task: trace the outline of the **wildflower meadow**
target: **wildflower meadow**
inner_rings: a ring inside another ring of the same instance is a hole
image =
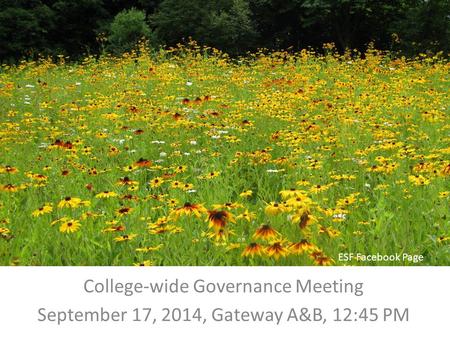
[[[158,52],[142,49],[120,56],[89,57],[75,63],[62,56],[56,60],[25,61],[14,66],[3,65],[0,70],[0,265],[378,265],[450,265],[450,169],[449,62],[441,56],[422,55],[412,59],[398,58],[370,49],[362,56],[339,55],[330,47],[324,55],[304,50],[300,52],[261,52],[234,59],[216,50],[191,45]],[[377,262],[342,258],[349,253],[423,256],[420,262],[410,260]]]

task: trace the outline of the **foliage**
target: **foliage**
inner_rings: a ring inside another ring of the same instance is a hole
[[[134,9],[124,10],[115,16],[114,20],[111,25],[108,41],[109,42],[108,49],[114,53],[120,54],[126,51],[131,51],[142,38],[146,39],[150,39],[152,34],[146,20],[145,12]]]
[[[371,42],[379,49],[388,50],[409,56],[441,51],[445,54],[450,53],[450,2],[446,0],[308,0],[150,0],[0,0],[0,61],[17,60],[23,57],[35,57],[40,53],[53,55],[66,54],[76,59],[88,54],[96,54],[101,50],[97,35],[107,33],[116,16],[122,11],[134,8],[144,12],[149,21],[152,33],[150,39],[156,44],[172,47],[191,38],[202,44],[221,49],[233,55],[244,54],[258,48],[299,50],[310,46],[320,50],[324,43],[334,43],[341,54],[347,50],[365,51]],[[128,50],[134,41],[134,34],[130,34],[130,40],[125,43],[126,35],[123,28],[117,51]],[[132,28],[148,35],[147,27],[143,25]],[[118,44],[117,40],[110,45],[110,49],[114,49],[113,44]],[[110,38],[117,39],[117,33]]]
[[[205,29],[205,40],[206,44],[211,45],[234,54],[242,53],[249,49],[254,48],[258,34],[254,23],[251,17],[251,12],[247,1],[243,0],[231,0],[227,9],[214,10],[209,13],[206,21],[207,25]]]

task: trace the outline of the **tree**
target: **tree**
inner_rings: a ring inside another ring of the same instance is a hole
[[[109,43],[108,49],[114,53],[120,54],[126,51],[130,51],[137,43],[142,38],[151,38],[152,34],[149,26],[146,21],[146,16],[145,12],[133,8],[129,10],[124,10],[115,16],[110,28]]]
[[[257,39],[258,35],[255,25],[251,17],[251,13],[248,2],[244,0],[232,0],[229,7],[211,11],[208,15],[205,26],[205,41],[207,45],[211,45],[235,55],[246,51],[254,47]]]
[[[194,0],[189,1],[181,0],[163,0],[154,15],[152,15],[150,20],[155,29],[156,35],[160,40],[169,45],[174,45],[186,38],[190,37],[204,44],[203,27],[204,23],[211,9],[212,1]]]
[[[442,51],[446,53],[450,52],[450,2],[447,0],[417,0],[413,1],[404,1],[402,5],[402,14],[390,27],[391,33],[396,33],[399,37],[399,46],[406,54],[413,55],[422,52],[435,52]]]
[[[279,0],[249,0],[250,8],[253,14],[254,20],[256,23],[256,27],[260,35],[259,46],[262,47],[279,49],[292,46],[298,48],[305,46],[305,33],[303,29],[303,22],[304,10],[302,7],[305,0],[293,0],[289,1]],[[321,35],[321,30],[316,30],[314,36]]]
[[[151,19],[152,24],[155,26],[156,34],[160,40],[169,45],[174,45],[190,37],[202,44],[206,44],[230,52],[234,54],[242,52],[254,46],[258,34],[254,23],[251,17],[252,14],[247,0],[212,0],[208,1],[194,0],[190,1],[178,0],[163,0],[158,9]]]
[[[2,9],[0,12],[0,60],[17,59],[26,55],[32,55],[49,49],[47,37],[48,31],[53,28],[54,14],[50,8],[39,1],[29,1],[25,2],[17,1],[1,1],[0,5]]]
[[[96,35],[107,20],[109,19],[108,14],[103,5],[103,0],[58,0],[53,2],[51,7],[55,14],[55,29],[49,32],[49,38],[52,48],[76,57],[80,56],[84,53],[93,53],[98,51],[96,40]]]

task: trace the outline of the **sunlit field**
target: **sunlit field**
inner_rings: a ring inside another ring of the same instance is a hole
[[[392,59],[370,50],[363,59],[335,55],[317,56],[311,52],[259,54],[236,60],[209,49],[180,49],[156,53],[144,50],[121,58],[88,58],[78,64],[62,58],[58,61],[24,62],[14,67],[2,66],[0,75],[0,265],[439,265],[450,265],[450,171],[449,64],[436,57],[422,57],[415,60]],[[373,262],[339,259],[339,253],[424,255],[422,262],[409,261]]]

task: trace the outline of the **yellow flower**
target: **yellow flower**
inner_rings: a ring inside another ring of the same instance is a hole
[[[253,257],[256,255],[261,256],[264,252],[264,247],[261,245],[257,243],[253,242],[254,243],[251,243],[246,247],[242,253],[243,258],[244,257],[248,257],[249,256]]]
[[[421,175],[410,175],[408,178],[410,182],[417,186],[421,186],[430,184],[431,180]]]
[[[289,251],[284,245],[281,241],[278,241],[271,244],[271,245],[266,248],[266,253],[269,257],[273,257],[277,260],[281,257],[287,257],[285,256],[289,255]]]
[[[306,180],[302,179],[304,180],[300,180],[296,182],[297,185],[302,186],[309,186],[311,183]]]
[[[195,217],[200,218],[202,214],[206,214],[207,210],[202,204],[197,204],[186,202],[183,206],[176,209],[171,213],[171,216],[175,219],[176,219],[180,216],[193,214]]]
[[[269,240],[277,238],[279,235],[279,233],[273,228],[269,225],[267,224],[263,224],[256,230],[253,236],[256,239],[260,239]]]
[[[122,168],[123,170],[123,171],[127,172],[131,172],[139,168],[137,165],[133,164],[131,165],[129,165]]]
[[[225,209],[229,210],[241,208],[244,206],[242,204],[234,202],[226,202],[228,203],[220,204],[214,204],[211,206],[215,209]]]
[[[250,222],[254,219],[256,218],[256,213],[250,212],[249,213],[248,208],[246,211],[241,214],[237,216],[236,215],[236,219],[244,219]]]
[[[76,208],[82,204],[82,200],[80,198],[74,197],[66,197],[58,203],[58,207],[61,208],[65,208],[63,207],[70,208]]]
[[[53,208],[51,205],[52,204],[45,204],[45,205],[36,210],[32,212],[32,216],[36,217],[52,212]]]
[[[252,190],[249,190],[245,191],[239,194],[240,197],[248,197],[252,196],[253,193]]]
[[[134,266],[153,266],[153,262],[150,260],[145,260],[143,261],[138,263],[134,263]]]
[[[332,238],[340,236],[340,231],[331,227],[325,227],[321,226],[319,229],[319,234],[325,234]]]
[[[439,198],[445,198],[449,196],[450,194],[450,192],[448,191],[444,191],[439,193]]]
[[[328,266],[333,264],[334,262],[334,260],[326,256],[321,250],[317,249],[315,251],[311,252],[309,256],[311,257],[316,265],[323,266]]]
[[[265,209],[265,213],[270,216],[274,216],[279,214],[283,212],[284,210],[283,205],[275,202],[272,202],[268,204]]]
[[[231,213],[225,210],[212,210],[208,211],[208,216],[207,221],[209,221],[209,226],[213,228],[218,232],[219,230],[224,228],[227,223],[230,222],[235,223],[235,219]]]
[[[450,236],[441,236],[437,238],[437,242],[439,243],[442,243],[450,240]]]
[[[70,219],[65,221],[61,224],[61,225],[59,229],[60,232],[65,233],[72,233],[78,231],[81,225],[78,220]]]
[[[220,172],[216,171],[214,171],[199,177],[199,178],[204,179],[212,179],[218,177],[220,174]]]
[[[318,248],[313,244],[304,239],[299,242],[295,243],[292,243],[289,247],[289,249],[292,253],[299,254],[316,249]]]
[[[25,184],[17,185],[11,184],[8,184],[4,185],[0,185],[0,191],[11,192],[17,192],[26,188],[26,186]]]
[[[4,227],[0,227],[0,234],[6,234],[10,233],[10,230],[9,229]]]
[[[164,183],[164,179],[161,177],[155,177],[157,178],[153,178],[150,182],[151,183],[149,183],[152,188],[155,188],[160,186]]]
[[[171,184],[171,188],[181,188],[183,184],[182,182],[178,181],[173,181]]]
[[[0,173],[16,174],[18,171],[18,169],[12,166],[8,165],[4,166],[0,166]]]
[[[119,216],[123,216],[128,214],[132,212],[134,209],[130,207],[122,207],[116,210],[116,215]]]
[[[312,193],[319,193],[327,190],[333,185],[331,184],[323,185],[317,184],[319,185],[315,185],[311,186],[309,191]]]
[[[194,187],[194,185],[190,183],[186,183],[182,185],[181,188],[181,189],[185,191],[192,190]]]
[[[175,168],[175,170],[176,173],[182,173],[186,171],[187,170],[187,166],[183,165],[181,165]]]
[[[294,189],[296,188],[292,188],[288,190],[283,190],[279,192],[279,193],[284,200],[293,197],[304,196],[304,192],[300,190]]]
[[[107,198],[114,197],[118,196],[118,194],[112,191],[104,191],[102,192],[101,192],[95,195],[96,198]]]
[[[151,252],[159,250],[163,247],[163,244],[159,244],[159,245],[151,247],[151,246],[138,248],[137,247],[135,251],[140,252],[145,252],[143,253]]]
[[[137,234],[128,234],[130,235],[125,234],[114,238],[114,241],[119,242],[130,241],[137,237]]]
[[[313,224],[318,221],[317,220],[316,218],[307,211],[297,213],[290,217],[292,218],[291,219],[292,223],[297,224],[301,228],[299,229],[303,229],[309,225]]]
[[[352,204],[355,203],[356,199],[356,197],[360,194],[358,193],[354,193],[356,194],[352,194],[344,198],[337,201],[337,207],[339,208],[347,206]]]

